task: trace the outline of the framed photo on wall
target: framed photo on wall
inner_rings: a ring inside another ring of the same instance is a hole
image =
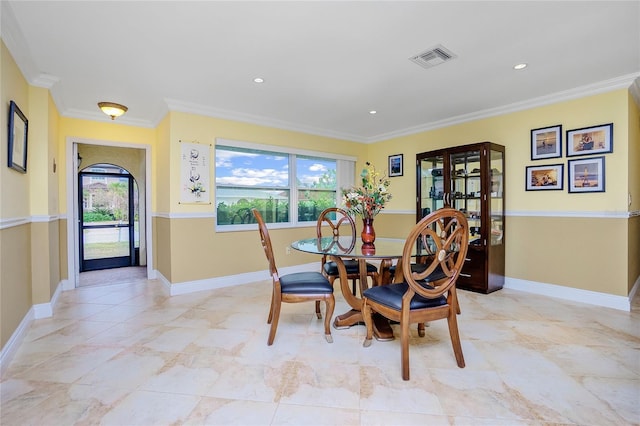
[[[562,157],[562,143],[561,139],[562,135],[562,126],[560,125],[553,126],[531,130],[531,160],[536,160]]]
[[[600,156],[568,161],[568,192],[573,193],[596,192],[605,192],[605,156]]]
[[[567,151],[567,156],[577,156],[604,153],[609,153],[613,152],[613,123],[578,129],[568,130],[566,135]]]
[[[8,132],[8,167],[12,168],[22,173],[26,173],[27,169],[27,154],[28,132],[28,120],[14,101],[10,101]]]
[[[403,176],[403,154],[395,154],[397,155],[392,155],[388,157],[388,165],[389,177]]]
[[[554,165],[534,166],[530,166],[526,167],[526,191],[549,190],[563,190],[564,164],[552,164]]]

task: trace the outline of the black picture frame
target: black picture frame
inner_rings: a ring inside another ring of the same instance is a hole
[[[594,154],[609,153],[613,152],[613,123],[599,125],[576,129],[568,130],[566,135],[567,153],[567,157],[574,156],[581,156]]]
[[[591,157],[580,159],[568,160],[568,193],[575,193],[605,192],[605,156]]]
[[[562,125],[550,126],[531,130],[531,160],[538,160],[562,157]]]
[[[403,154],[395,154],[397,155],[392,155],[388,157],[388,171],[389,177],[395,177],[403,175]]]
[[[28,121],[26,117],[14,101],[10,101],[8,131],[8,167],[22,173],[27,173],[27,159],[28,137]]]
[[[531,166],[526,167],[526,191],[553,190],[563,190],[564,164],[549,164],[551,165]]]

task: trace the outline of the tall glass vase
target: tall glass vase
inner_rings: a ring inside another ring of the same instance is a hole
[[[363,228],[361,234],[361,238],[364,245],[369,245],[373,246],[376,237],[375,232],[373,225],[373,218],[363,218]]]

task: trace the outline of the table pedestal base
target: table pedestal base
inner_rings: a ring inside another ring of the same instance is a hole
[[[388,320],[379,314],[374,313],[373,318],[373,334],[377,341],[389,341],[394,340],[394,335]],[[352,327],[353,325],[364,324],[364,321],[361,312],[353,309],[343,314],[335,317],[333,325],[335,329],[344,329]]]

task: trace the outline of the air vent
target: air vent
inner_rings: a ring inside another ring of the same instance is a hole
[[[410,60],[425,68],[430,68],[456,58],[457,56],[449,50],[442,45],[438,45],[434,47],[410,58]]]

